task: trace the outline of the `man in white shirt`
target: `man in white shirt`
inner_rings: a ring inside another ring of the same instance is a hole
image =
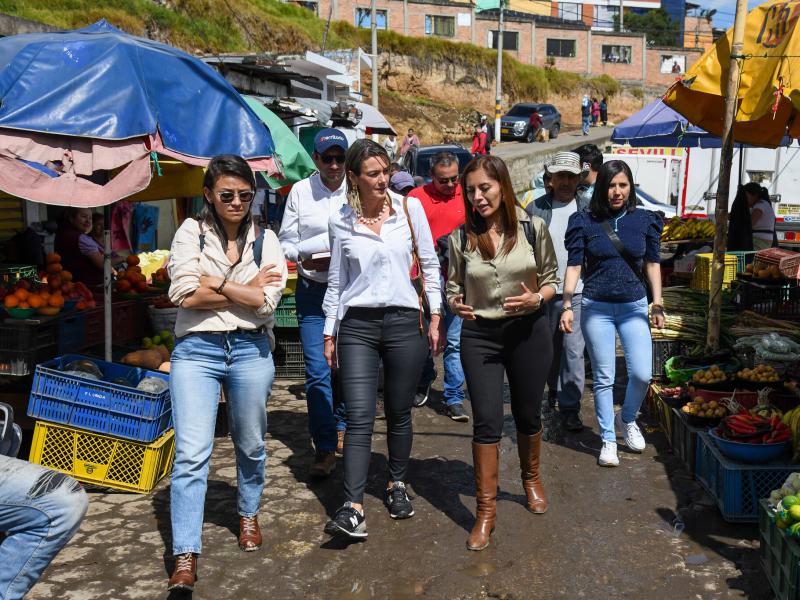
[[[312,477],[327,477],[335,466],[337,449],[341,450],[346,423],[344,405],[339,401],[334,409],[334,394],[330,369],[325,359],[323,331],[325,322],[322,306],[327,288],[327,273],[330,263],[329,218],[346,203],[346,190],[344,160],[348,143],[343,133],[336,129],[323,129],[315,136],[313,158],[319,172],[294,185],[288,196],[279,236],[286,258],[298,264],[298,281],[296,293],[296,307],[306,372],[306,393],[310,432],[316,453],[309,472]]]

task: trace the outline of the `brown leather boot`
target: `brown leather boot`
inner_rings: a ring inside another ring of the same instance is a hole
[[[174,571],[168,582],[168,590],[181,590],[192,591],[197,578],[196,576],[197,556],[192,553],[186,553],[175,556],[176,562]]]
[[[469,550],[479,551],[485,549],[489,544],[489,539],[495,525],[499,450],[499,443],[489,444],[472,443],[476,490],[476,520],[466,545]]]
[[[537,434],[530,436],[517,432],[518,449],[523,487],[527,498],[527,510],[537,514],[545,513],[548,507],[540,477],[540,454],[542,429]]]
[[[240,523],[239,546],[242,551],[247,552],[258,550],[262,544],[262,536],[258,522],[257,517],[240,517]]]

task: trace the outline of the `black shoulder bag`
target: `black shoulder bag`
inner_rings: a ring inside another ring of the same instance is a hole
[[[653,297],[652,291],[649,280],[647,278],[639,267],[636,260],[627,250],[609,223],[605,221],[601,223],[605,232],[617,251],[645,288],[647,297],[648,304],[652,303]]]

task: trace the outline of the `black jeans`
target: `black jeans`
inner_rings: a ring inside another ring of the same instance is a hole
[[[496,443],[501,440],[503,423],[503,394],[504,372],[507,377],[511,396],[511,408],[517,431],[524,435],[534,435],[541,430],[541,404],[553,352],[552,340],[545,312],[541,310],[532,315],[499,319],[489,319],[463,320],[461,339],[461,359],[473,412],[474,428],[473,441],[482,444]]]
[[[395,307],[383,308],[349,308],[339,328],[337,343],[340,388],[347,409],[347,426],[344,442],[344,483],[346,500],[362,504],[371,456],[371,442],[375,417],[380,358],[384,367],[384,380],[383,393],[388,435],[389,469],[391,481],[404,481],[410,455],[413,437],[411,411],[416,388],[428,350],[427,323],[423,333],[419,330],[420,314],[418,310]]]

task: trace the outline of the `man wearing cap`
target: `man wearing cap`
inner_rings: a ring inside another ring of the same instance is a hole
[[[580,404],[585,382],[584,351],[584,340],[580,328],[580,314],[582,282],[578,282],[571,306],[575,313],[573,333],[565,335],[558,326],[563,304],[563,276],[555,297],[546,304],[553,341],[553,360],[548,378],[548,392],[551,406],[558,405],[566,431],[581,432],[583,426],[580,416]],[[565,234],[570,216],[589,207],[589,198],[577,193],[577,189],[586,172],[577,153],[571,152],[558,152],[546,169],[551,178],[551,190],[533,201],[525,209],[530,215],[542,218],[547,225],[556,252],[560,274],[566,271],[568,255],[564,243]]]
[[[431,157],[431,183],[413,189],[408,195],[419,199],[427,217],[435,245],[444,252],[439,251],[440,261],[446,256],[447,238],[452,231],[463,224],[465,219],[465,210],[459,178],[459,164],[457,156],[450,152],[440,152]],[[444,301],[444,320],[447,331],[447,341],[444,353],[444,387],[445,413],[454,421],[467,422],[470,418],[464,410],[464,376],[460,358],[460,343],[462,319],[454,314]],[[418,407],[424,405],[427,401],[431,385],[436,377],[432,358],[430,354],[418,386],[414,404]],[[448,268],[443,263],[443,276]],[[444,245],[439,241],[444,237]]]
[[[348,144],[343,132],[330,128],[319,131],[314,141],[313,159],[319,172],[294,184],[288,196],[279,236],[281,246],[287,259],[298,264],[298,280],[296,292],[296,308],[306,373],[305,385],[310,434],[315,448],[315,457],[309,471],[311,477],[327,477],[335,466],[337,450],[341,451],[345,427],[344,406],[339,401],[334,412],[334,398],[331,371],[324,356],[323,328],[325,320],[322,305],[327,287],[327,275],[330,259],[328,224],[330,216],[346,204],[346,193],[344,159]]]
[[[407,195],[416,187],[414,179],[407,171],[399,171],[391,176],[389,186],[390,190],[400,195],[405,196]]]

